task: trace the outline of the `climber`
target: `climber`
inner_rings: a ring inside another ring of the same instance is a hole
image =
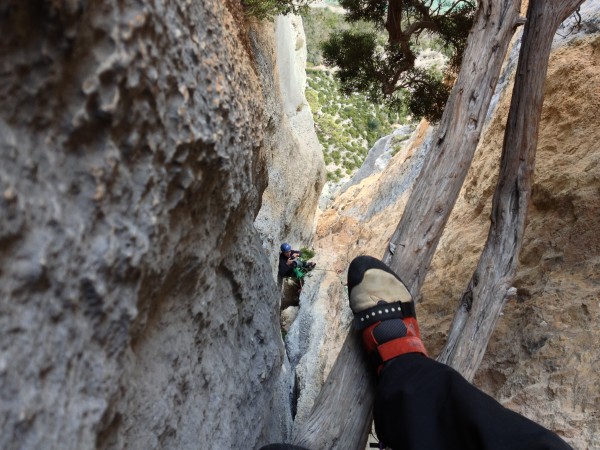
[[[370,357],[378,376],[373,412],[376,433],[380,440],[379,447],[384,448],[408,450],[573,450],[570,446],[554,433],[521,415],[506,408],[471,384],[452,368],[429,358],[421,339],[412,296],[400,278],[384,263],[370,256],[359,256],[352,261],[348,270],[349,305],[354,315],[354,326],[362,335],[363,347]],[[287,444],[270,444],[260,450],[301,450],[304,448]]]
[[[278,275],[281,277],[292,277],[299,278],[299,274],[305,273],[315,268],[315,263],[309,262],[302,260],[300,251],[296,250],[292,250],[291,245],[287,243],[283,243],[280,248],[281,252],[280,253],[279,260]]]

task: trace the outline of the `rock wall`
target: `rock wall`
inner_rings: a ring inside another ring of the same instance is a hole
[[[301,18],[297,16],[278,16],[274,23],[253,27],[250,34],[263,89],[263,102],[266,106],[265,117],[267,132],[264,139],[268,184],[263,193],[261,207],[254,224],[261,237],[263,247],[269,259],[273,280],[277,280],[279,250],[282,242],[290,242],[295,249],[310,245],[313,235],[317,205],[325,180],[325,166],[321,146],[315,133],[312,113],[304,96],[306,72],[306,43]],[[281,376],[274,391],[270,417],[271,424],[266,427],[285,430],[281,435],[288,436],[291,431],[297,375],[287,356],[283,361]],[[281,295],[279,306],[284,307],[287,301],[297,306],[297,295],[295,287],[278,284]],[[281,329],[286,333],[298,307],[289,308],[290,317],[281,316]]]
[[[254,224],[263,238],[263,244],[269,255],[275,278],[281,242],[288,242],[296,249],[309,245],[312,238],[317,205],[325,180],[325,166],[321,146],[315,133],[312,113],[304,95],[306,76],[306,43],[301,17],[291,16],[280,16],[276,19],[273,32],[254,35],[261,41],[259,48],[268,49],[276,56],[277,67],[262,72],[269,74],[276,70],[279,78],[267,80],[263,78],[262,83],[269,98],[264,99],[270,112],[267,120],[270,131],[265,142],[268,172],[268,185],[262,196],[262,205]],[[284,104],[284,114],[278,109],[268,105]]]
[[[273,52],[260,46],[261,39],[249,40],[238,2],[172,0],[141,2],[130,0],[87,2],[34,0],[28,2],[8,1],[0,5],[0,100],[0,429],[1,449],[47,448],[66,449],[252,448],[264,442],[284,440],[290,428],[289,394],[279,381],[285,357],[279,326],[279,296],[263,241],[253,226],[271,175],[266,169],[277,150],[275,132],[287,137],[283,103],[271,91],[278,85]],[[270,33],[256,24],[255,37]],[[285,141],[287,153],[293,154],[295,143]],[[320,185],[314,176],[311,187]]]
[[[600,44],[597,26],[599,2],[586,2],[582,7],[582,29],[567,40],[558,35],[549,68],[538,150],[537,164],[527,230],[515,284],[518,290],[518,299],[507,304],[475,380],[476,384],[507,406],[553,429],[579,450],[600,448],[600,434],[597,420],[600,409],[599,349],[593,343],[600,339],[596,324],[600,318],[599,242],[600,173],[597,116],[599,102]],[[416,131],[411,143],[391,159],[384,171],[365,178],[342,194],[320,215],[315,242],[319,265],[333,271],[323,273],[300,305],[300,313],[287,338],[299,342],[297,355],[290,354],[291,361],[298,361],[300,374],[307,380],[306,394],[300,394],[298,423],[306,416],[341,347],[349,322],[346,292],[340,284],[351,259],[360,253],[381,256],[404,208],[414,174],[418,169],[431,132],[422,124]],[[498,106],[492,114],[471,169],[435,257],[417,308],[425,343],[430,353],[435,356],[442,348],[458,301],[474,269],[487,234],[491,196],[494,190],[510,94],[506,87],[498,94]],[[564,36],[569,28],[565,26],[560,32]],[[313,311],[303,313],[304,305]],[[511,79],[509,63],[507,80]],[[292,332],[297,327],[299,338]]]
[[[349,181],[342,185],[337,194],[342,194],[350,187],[357,184],[364,179],[378,172],[380,172],[386,168],[390,160],[395,153],[396,147],[402,144],[398,143],[408,139],[413,135],[415,127],[410,124],[401,126],[394,130],[392,134],[380,138],[369,151],[361,167],[354,173]],[[402,146],[406,147],[407,142]]]

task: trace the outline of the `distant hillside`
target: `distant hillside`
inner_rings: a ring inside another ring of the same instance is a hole
[[[313,113],[317,135],[324,148],[324,155],[328,173],[328,181],[338,181],[353,174],[362,164],[368,152],[378,139],[392,132],[394,125],[407,123],[406,111],[394,111],[385,106],[375,105],[367,100],[364,95],[358,94],[347,96],[341,93],[339,89],[339,84],[330,72],[316,69],[308,69],[307,74],[307,80],[306,97]]]
[[[406,107],[392,108],[386,105],[375,104],[364,94],[345,95],[340,90],[340,85],[335,76],[335,68],[324,68],[320,45],[333,33],[349,29],[353,27],[363,30],[373,25],[360,22],[352,25],[344,21],[342,10],[330,6],[340,4],[336,1],[315,2],[312,8],[302,17],[306,37],[307,55],[307,78],[306,97],[313,113],[318,137],[324,148],[324,155],[328,173],[327,180],[335,183],[351,177],[362,164],[368,152],[377,140],[391,133],[394,128],[413,121]],[[441,52],[441,43],[433,37],[424,35],[419,44],[420,56],[417,64],[425,67],[442,69],[446,59]],[[386,39],[382,33],[382,40]]]

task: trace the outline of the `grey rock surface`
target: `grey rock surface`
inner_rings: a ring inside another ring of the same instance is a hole
[[[580,6],[578,10],[564,21],[559,27],[553,41],[553,49],[563,46],[572,42],[590,35],[597,34],[600,32],[600,0],[586,0]]]
[[[420,172],[427,154],[430,150],[434,132],[434,128],[430,127],[425,134],[424,143],[416,149],[411,156],[405,156],[403,151],[399,154],[400,158],[407,161],[402,166],[401,170],[394,177],[382,176],[379,181],[378,188],[382,195],[374,199],[369,205],[365,213],[359,212],[352,207],[348,207],[347,214],[359,217],[363,220],[368,220],[391,205],[399,198],[410,190]],[[416,130],[406,142],[404,149],[412,146],[417,136]]]
[[[369,151],[365,160],[361,166],[347,183],[342,186],[339,192],[339,196],[350,187],[359,183],[364,179],[376,173],[383,171],[392,157],[395,149],[395,145],[399,145],[404,148],[407,143],[403,144],[400,143],[403,140],[408,139],[415,129],[414,125],[403,125],[395,130],[390,134],[379,139]],[[393,142],[397,139],[399,143]]]
[[[267,122],[271,132],[266,135],[264,144],[268,178],[268,185],[263,194],[261,208],[255,222],[255,226],[262,236],[264,248],[269,256],[274,277],[276,276],[280,244],[288,241],[294,249],[309,246],[314,227],[315,214],[326,176],[322,149],[315,132],[312,113],[304,95],[306,74],[306,42],[301,18],[297,16],[277,16],[272,33],[252,33],[256,48],[264,49],[265,59],[258,62],[260,68],[274,64],[268,54],[274,53],[277,66],[261,71],[261,83],[264,87]]]
[[[234,5],[214,0],[147,2],[106,0],[101,2],[3,2],[0,14],[0,262],[0,449],[145,449],[251,448],[284,438],[289,428],[289,387],[280,373],[287,368],[279,326],[278,294],[268,258],[254,224],[268,180],[270,112],[283,106],[265,104],[260,61],[272,61],[274,56],[252,46]]]

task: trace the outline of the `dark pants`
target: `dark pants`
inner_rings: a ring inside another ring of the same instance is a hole
[[[386,363],[381,373],[375,400],[374,413],[375,426],[378,437],[386,446],[400,450],[537,450],[572,449],[565,442],[552,432],[522,416],[501,406],[498,402],[469,383],[454,369],[418,354],[404,354]]]

